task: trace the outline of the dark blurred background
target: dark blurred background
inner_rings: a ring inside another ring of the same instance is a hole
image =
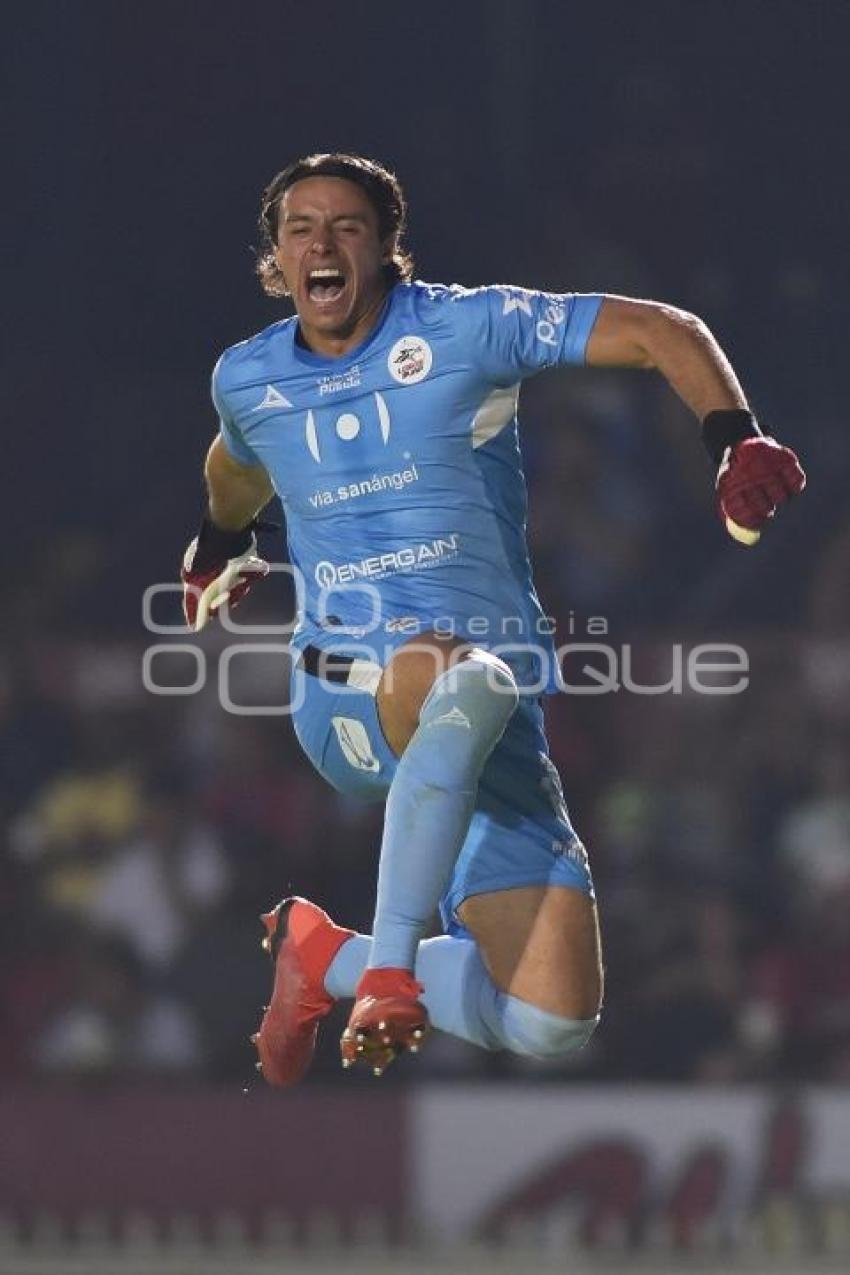
[[[632,643],[648,682],[665,680],[672,643],[743,642],[751,655],[751,687],[743,696],[558,697],[549,714],[553,753],[596,870],[608,955],[609,1013],[591,1048],[568,1065],[545,1069],[436,1039],[414,1069],[394,1068],[389,1086],[435,1074],[483,1078],[532,1073],[543,1080],[846,1081],[850,1075],[850,524],[846,394],[849,6],[841,0],[733,0],[387,4],[33,3],[17,7],[0,54],[9,97],[2,209],[6,320],[2,357],[7,423],[0,700],[0,1076],[10,1082],[67,1078],[205,1080],[238,1088],[253,1074],[248,1038],[268,989],[256,915],[293,887],[350,924],[368,929],[381,813],[335,797],[308,768],[285,719],[224,714],[214,684],[193,696],[153,696],[142,691],[141,593],[151,582],[172,580],[201,510],[200,463],[215,426],[207,379],[220,350],[279,317],[251,274],[259,191],[295,155],[328,148],[360,151],[395,167],[410,197],[410,241],[423,279],[618,292],[664,299],[703,315],[729,352],[765,426],[801,452],[810,489],[749,552],[730,543],[712,510],[712,476],[692,420],[662,385],[646,374],[558,372],[526,387],[522,417],[538,588],[563,641],[584,637],[588,616],[606,616],[613,644]],[[271,620],[288,613],[286,592],[273,581],[249,614]],[[335,1033],[329,1032],[311,1083],[336,1074]],[[263,664],[274,704],[284,680],[280,663]],[[201,645],[214,672],[220,640],[211,634]]]

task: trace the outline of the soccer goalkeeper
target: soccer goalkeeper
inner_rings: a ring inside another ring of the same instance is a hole
[[[205,461],[209,505],[182,567],[187,621],[201,629],[227,600],[232,606],[267,569],[257,552],[257,514],[276,491],[285,511],[290,556],[304,587],[294,644],[294,724],[301,745],[319,772],[340,791],[386,802],[372,934],[353,934],[304,898],[287,897],[264,917],[274,969],[273,995],[255,1039],[264,1076],[272,1085],[294,1084],[309,1066],[320,1021],[340,997],[355,1000],[342,1041],[343,1065],[365,1060],[378,1075],[401,1050],[417,1051],[431,1025],[482,1046],[546,1058],[583,1047],[599,1021],[602,972],[596,905],[586,852],[571,824],[544,734],[540,693],[557,689],[552,642],[533,586],[525,539],[526,493],[517,436],[517,396],[521,380],[545,368],[565,364],[657,369],[698,418],[715,474],[718,513],[734,540],[752,545],[781,504],[804,488],[805,478],[795,453],[762,433],[725,355],[700,319],[664,304],[602,295],[548,294],[505,286],[470,289],[415,282],[403,242],[406,206],[397,178],[380,165],[353,155],[319,155],[296,161],[274,178],[262,197],[259,275],[268,294],[292,297],[296,313],[224,352],[212,376],[220,429]],[[445,933],[422,941],[437,907]]]

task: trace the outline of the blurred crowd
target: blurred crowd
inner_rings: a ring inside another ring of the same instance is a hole
[[[548,702],[549,735],[574,821],[589,846],[602,913],[608,984],[604,1024],[585,1052],[557,1065],[533,1064],[436,1036],[416,1064],[416,1076],[534,1074],[546,1079],[717,1081],[796,1078],[840,1082],[850,1079],[850,528],[842,509],[816,519],[817,490],[776,523],[756,554],[729,545],[712,511],[710,474],[691,421],[654,382],[588,374],[575,380],[543,379],[526,394],[524,440],[531,498],[531,540],[539,593],[558,624],[559,642],[588,640],[589,617],[605,617],[612,646],[630,644],[646,684],[665,682],[674,645],[738,641],[748,652],[751,685],[739,695],[558,695]],[[245,1086],[254,1080],[249,1042],[270,986],[257,915],[289,891],[312,897],[345,924],[369,930],[382,810],[346,800],[325,786],[302,756],[286,718],[225,713],[212,676],[195,695],[154,695],[142,688],[141,667],[147,637],[137,621],[108,634],[61,617],[68,597],[98,583],[96,548],[67,539],[60,560],[45,554],[8,610],[17,620],[0,649],[0,1074],[5,1078],[189,1077]],[[274,704],[285,698],[285,659],[271,656],[243,680],[263,683]],[[339,1009],[325,1032],[313,1078],[335,1073]],[[284,613],[289,602],[271,581],[247,603],[267,618]],[[221,640],[212,633],[202,640],[213,671]],[[414,1071],[404,1064],[387,1075],[402,1084]]]

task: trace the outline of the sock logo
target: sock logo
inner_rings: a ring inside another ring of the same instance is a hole
[[[463,727],[467,729],[471,729],[469,718],[456,706],[450,710],[433,720],[430,725],[445,724],[449,724]]]

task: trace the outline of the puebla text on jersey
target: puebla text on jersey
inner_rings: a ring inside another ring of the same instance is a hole
[[[516,411],[520,380],[550,366],[581,363],[602,299],[599,295],[551,294],[500,286],[469,289],[416,282],[393,287],[376,327],[358,348],[335,360],[316,355],[296,342],[297,318],[287,318],[224,352],[213,374],[213,394],[226,447],[240,463],[264,465],[284,506],[291,562],[304,579],[295,646],[371,648],[382,665],[398,641],[436,626],[500,651],[526,686],[540,676],[539,660],[524,658],[519,648],[527,644],[553,654],[548,628],[533,585],[525,535],[527,494],[518,442]]]

